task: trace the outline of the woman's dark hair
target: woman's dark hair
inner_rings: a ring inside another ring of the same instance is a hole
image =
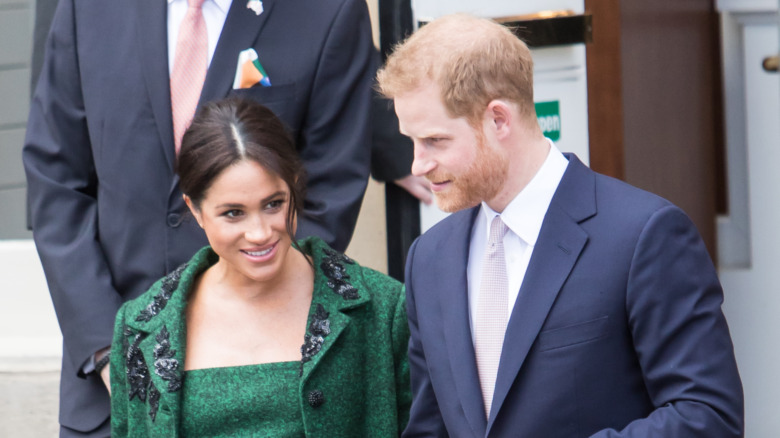
[[[295,243],[293,225],[296,215],[302,211],[305,188],[305,173],[296,151],[293,139],[273,112],[264,106],[251,100],[235,97],[208,103],[197,112],[190,126],[184,134],[177,162],[177,172],[180,177],[180,188],[191,200],[194,206],[199,209],[206,193],[218,176],[229,166],[247,160],[254,161],[268,171],[282,179],[289,187],[290,195],[286,220],[287,232]]]

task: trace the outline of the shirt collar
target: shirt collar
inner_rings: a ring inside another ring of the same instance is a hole
[[[527,245],[534,246],[538,238],[545,215],[561,179],[568,165],[568,161],[557,148],[552,141],[547,139],[551,146],[547,157],[539,170],[529,183],[517,194],[500,215],[503,221],[511,231],[523,240]],[[491,221],[498,214],[483,201],[481,212],[485,215],[486,223],[485,234],[489,237]]]
[[[227,14],[229,10],[233,0],[213,0],[216,4],[222,13]]]

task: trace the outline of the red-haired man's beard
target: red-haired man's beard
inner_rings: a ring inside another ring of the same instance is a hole
[[[435,201],[438,207],[445,212],[453,212],[472,207],[483,201],[490,201],[499,193],[507,177],[508,171],[508,160],[502,157],[500,153],[486,144],[483,140],[478,140],[477,155],[473,163],[462,173],[458,175],[448,172],[444,169],[433,171],[425,176],[432,182],[450,181],[450,185],[440,192],[434,192]]]

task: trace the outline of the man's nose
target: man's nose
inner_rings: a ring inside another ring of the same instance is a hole
[[[423,148],[415,144],[414,149],[414,159],[412,165],[411,171],[413,175],[418,176],[424,176],[432,171],[436,167],[436,163],[429,155],[424,152]]]

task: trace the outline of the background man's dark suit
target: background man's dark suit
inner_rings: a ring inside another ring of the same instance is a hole
[[[47,54],[32,105],[23,157],[27,176],[34,234],[64,338],[60,423],[75,430],[91,430],[106,420],[109,410],[107,393],[98,377],[77,378],[79,368],[94,352],[110,344],[115,313],[122,302],[143,292],[154,281],[187,260],[207,240],[195,222],[187,217],[175,174],[167,51],[166,2],[161,0],[95,2],[84,0],[60,0],[47,46]],[[203,87],[201,103],[235,93],[256,99],[273,109],[292,130],[309,176],[309,191],[305,205],[307,216],[299,219],[298,236],[317,235],[336,248],[343,250],[351,237],[368,176],[370,155],[370,86],[376,62],[364,0],[263,0],[264,12],[258,16],[241,0],[233,1]],[[240,50],[254,47],[274,86],[231,91]]]
[[[665,200],[591,171],[571,155],[570,162],[547,212],[506,331],[490,419],[485,418],[469,322],[466,269],[472,226],[479,207],[453,214],[418,239],[409,253],[406,275],[411,336],[409,356],[414,399],[406,436],[499,437],[716,437],[742,435],[742,391],[727,325],[721,311],[722,291],[713,266],[698,233],[685,214]]]

